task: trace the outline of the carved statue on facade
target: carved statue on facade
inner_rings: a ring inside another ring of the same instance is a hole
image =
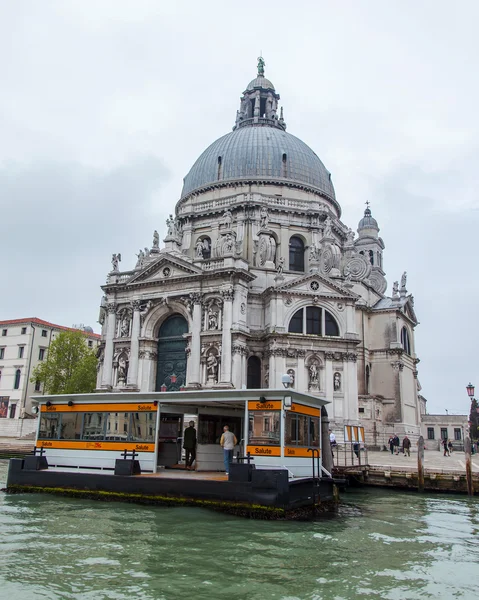
[[[130,328],[130,320],[126,312],[124,314],[120,323],[120,337],[127,337],[129,336]]]
[[[293,388],[295,387],[295,373],[294,369],[289,369],[288,368],[287,373],[290,377],[290,387]]]
[[[258,63],[257,67],[258,71],[258,76],[264,76],[264,72],[265,62],[262,56],[258,57]]]
[[[399,291],[399,285],[398,281],[395,281],[393,284],[393,296],[397,296]]]
[[[234,242],[233,236],[229,233],[226,235],[224,249],[225,254],[227,253],[231,253],[233,252]]]
[[[196,252],[196,257],[199,258],[203,258],[204,246],[203,241],[199,239],[196,244],[195,248]]]
[[[267,390],[269,387],[269,365],[266,365],[264,371],[264,386]]]
[[[309,367],[309,384],[308,389],[314,388],[319,388],[319,376],[318,367],[316,363],[312,363]]]
[[[119,262],[121,262],[121,254],[113,254],[111,264],[112,262],[112,271],[117,272],[119,271]]]
[[[341,375],[339,372],[335,372],[334,377],[334,391],[339,391],[341,388]]]
[[[175,236],[176,234],[175,221],[172,214],[170,214],[168,220],[167,218],[166,223],[168,230],[167,235],[170,236]]]
[[[118,360],[118,384],[123,386],[126,382],[128,370],[128,362],[127,358],[123,355],[120,355],[120,356]]]
[[[406,289],[407,276],[407,272],[403,272],[402,276],[401,277],[401,288],[402,290]]]
[[[153,234],[153,242],[152,247],[155,248],[159,248],[159,235],[156,229]]]
[[[223,225],[228,229],[230,229],[232,225],[233,216],[231,210],[227,209],[224,213],[222,219]]]
[[[145,258],[145,254],[143,250],[141,249],[140,249],[138,254],[136,255],[138,258],[136,265],[136,268],[140,268],[144,265],[143,264]]]
[[[283,257],[280,257],[278,261],[277,270],[278,275],[280,275],[283,273],[285,260]]]
[[[216,356],[212,351],[208,355],[206,360],[207,378],[209,382],[218,382],[218,361]]]
[[[211,307],[210,306],[208,313],[208,329],[213,330],[217,330],[219,325],[218,312]]]
[[[260,212],[260,227],[263,228],[267,228],[269,223],[269,215],[267,207],[262,206]]]
[[[324,222],[323,237],[331,237],[332,235],[332,221],[330,217],[328,216]]]
[[[319,250],[317,246],[313,243],[310,247],[310,260],[315,261],[319,260]]]

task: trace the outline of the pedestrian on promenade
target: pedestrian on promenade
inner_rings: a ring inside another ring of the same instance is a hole
[[[190,421],[188,427],[184,430],[183,447],[185,450],[185,470],[191,470],[192,465],[196,458],[196,453],[197,439],[196,430],[194,427],[194,421]]]
[[[400,441],[399,437],[395,434],[394,433],[394,438],[395,454],[398,455],[399,455]]]
[[[449,454],[452,454],[453,450],[453,444],[451,440],[449,440],[448,444],[448,448]]]
[[[402,443],[403,454],[406,456],[410,457],[410,454],[411,442],[407,435],[405,435],[405,436]]]
[[[361,457],[359,455],[360,451],[360,446],[359,442],[354,442],[353,445],[353,450],[355,454],[358,459]]]
[[[447,438],[446,438],[442,440],[443,450],[444,448],[443,456],[449,456],[448,443],[448,442]]]
[[[233,433],[229,431],[229,426],[225,425],[223,429],[223,433],[220,440],[220,445],[222,446],[224,453],[224,461],[225,469],[227,476],[229,473],[229,466],[233,459],[233,454],[234,448],[237,443],[237,438]]]
[[[394,437],[392,436],[390,436],[388,444],[392,455],[394,452],[394,448],[395,446],[394,441]]]

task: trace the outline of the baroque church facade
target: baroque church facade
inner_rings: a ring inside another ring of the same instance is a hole
[[[282,374],[290,374],[294,389],[327,399],[330,424],[340,441],[344,425],[364,425],[368,444],[380,446],[392,431],[415,437],[419,433],[420,415],[414,333],[417,322],[412,296],[406,292],[406,273],[393,286],[392,296],[386,296],[387,283],[383,266],[384,244],[368,205],[355,233],[341,221],[341,207],[336,197],[330,174],[318,157],[306,144],[288,132],[275,87],[264,75],[264,61],[259,59],[257,77],[250,82],[242,95],[233,131],[218,139],[203,152],[184,179],[182,194],[167,222],[168,231],[162,247],[155,230],[152,246],[139,252],[135,268],[127,271],[120,270],[121,255],[114,254],[100,309],[102,340],[99,352],[98,391],[150,391],[223,388],[280,389]]]

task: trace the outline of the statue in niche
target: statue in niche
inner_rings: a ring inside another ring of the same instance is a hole
[[[289,369],[288,368],[287,373],[290,377],[290,387],[294,388],[295,386],[295,373],[294,369]]]
[[[117,272],[119,271],[119,262],[121,262],[121,254],[113,254],[111,264],[112,262],[112,271]]]
[[[118,360],[118,384],[123,386],[126,382],[127,375],[128,369],[128,361],[124,355],[121,355]]]
[[[211,353],[207,357],[206,364],[207,374],[207,378],[209,382],[217,382],[218,378],[218,362],[217,358],[213,352],[209,352]]]
[[[227,229],[231,229],[233,217],[231,210],[227,209],[224,213],[222,219],[223,224]]]
[[[341,376],[339,372],[335,372],[334,377],[334,391],[339,391],[341,388]]]
[[[316,363],[312,363],[309,367],[309,388],[318,388],[319,386],[319,376],[318,367]]]
[[[199,258],[203,258],[204,246],[203,242],[202,240],[198,240],[195,247],[196,253],[196,257]]]
[[[208,312],[208,329],[213,330],[217,330],[219,325],[218,312],[214,310],[211,306]]]
[[[265,62],[263,58],[263,57],[259,56],[257,60],[258,60],[257,68],[258,70],[258,76],[264,76],[264,72]]]
[[[269,223],[269,215],[267,207],[263,206],[260,211],[260,227],[263,228],[267,228]]]
[[[136,255],[138,258],[136,265],[136,268],[140,268],[144,265],[143,264],[145,258],[145,254],[143,250],[141,249],[140,249],[138,254]]]
[[[282,257],[280,257],[278,261],[277,271],[278,275],[282,275],[283,274],[285,259]]]
[[[355,232],[350,228],[349,227],[347,234],[347,240],[348,244],[353,244],[354,242]]]
[[[156,229],[153,234],[153,243],[152,247],[155,248],[159,248],[159,235]]]
[[[120,323],[120,337],[127,337],[129,336],[130,326],[130,320],[127,314],[125,313]]]
[[[399,291],[399,285],[398,281],[395,281],[393,284],[393,296],[397,296]]]
[[[407,276],[407,272],[404,272],[401,277],[401,288],[402,290],[406,289]]]
[[[323,237],[331,237],[332,235],[332,221],[330,217],[328,216],[324,222]]]

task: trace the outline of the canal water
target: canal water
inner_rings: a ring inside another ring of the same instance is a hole
[[[479,586],[479,501],[461,496],[421,496],[417,494],[374,490],[343,493],[343,503],[337,516],[310,522],[275,522],[247,520],[201,509],[152,507],[71,499],[38,494],[14,495],[0,494],[0,598],[12,600],[178,600],[269,600],[430,599],[477,598]],[[5,483],[7,463],[0,460],[0,482]]]

